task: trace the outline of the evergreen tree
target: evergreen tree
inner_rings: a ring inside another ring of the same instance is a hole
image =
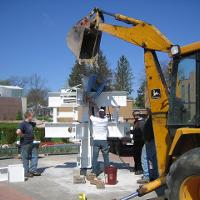
[[[103,55],[103,53],[100,49],[96,63],[92,64],[89,70],[90,74],[92,73],[97,75],[99,80],[100,80],[102,81],[107,80],[112,78],[112,71],[109,66],[108,63],[107,59],[105,55]]]
[[[80,62],[76,61],[69,76],[68,83],[70,87],[75,86],[81,84],[81,75],[89,76],[91,74],[96,74],[98,78],[99,81],[102,82],[110,79],[110,84],[111,86],[112,71],[109,67],[108,62],[106,58],[106,56],[104,56],[102,51],[100,49],[98,56],[98,57],[95,63],[89,66],[83,63],[79,64],[79,63]]]
[[[119,59],[118,62],[117,67],[115,73],[115,82],[114,86],[116,90],[122,90],[127,91],[129,95],[131,94],[133,90],[132,86],[133,80],[133,73],[128,60],[127,59],[123,54]]]
[[[79,64],[79,63],[76,59],[76,61],[69,76],[68,83],[70,87],[71,87],[81,84],[81,75],[87,75],[88,73],[87,66],[84,64]]]
[[[145,106],[145,90],[146,82],[144,79],[141,83],[141,84],[138,90],[137,91],[137,96],[135,100],[135,105],[139,108],[144,108]]]

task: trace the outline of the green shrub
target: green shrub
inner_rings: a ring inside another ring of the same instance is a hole
[[[36,116],[37,120],[44,120],[44,117],[42,116],[37,116],[37,118]]]
[[[8,128],[6,127],[13,128],[17,128],[19,124],[17,123],[2,123],[4,122],[0,123],[0,131],[2,127],[3,128]]]
[[[51,142],[58,143],[67,143],[65,144],[71,143],[69,140],[69,138],[53,138],[52,137]]]
[[[51,138],[51,140],[49,141],[56,143],[61,143],[62,141],[62,139],[60,138]]]
[[[34,134],[35,140],[38,140],[42,142],[45,141],[45,129],[43,128],[35,128]]]
[[[69,138],[62,138],[62,142],[65,143],[70,143]]]
[[[47,122],[52,122],[53,121],[51,117],[47,116],[37,116],[38,121],[39,120],[43,120]]]
[[[22,112],[20,111],[18,111],[16,116],[16,120],[22,120]]]
[[[19,140],[19,138],[16,133],[17,127],[18,129],[19,124],[15,123],[0,123],[0,144],[12,144],[18,140]],[[38,140],[42,142],[46,141],[50,141],[58,143],[70,143],[68,138],[56,138],[48,139],[50,138],[45,138],[45,129],[43,128],[35,128],[34,130],[34,134],[35,140]]]
[[[16,128],[10,127],[3,127],[5,128],[0,128],[0,143],[3,144],[11,144],[15,142],[17,138],[16,132]]]
[[[18,125],[19,124],[9,123],[0,123],[0,144],[12,144],[18,140],[18,138],[16,132]],[[44,128],[36,128],[35,127],[34,134],[36,140],[44,141],[45,140],[44,136],[45,138],[45,132]]]

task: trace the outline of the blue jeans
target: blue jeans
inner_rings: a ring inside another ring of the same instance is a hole
[[[143,172],[143,178],[145,179],[149,179],[149,171],[148,162],[146,149],[146,145],[144,144],[142,149],[141,160]]]
[[[98,168],[98,161],[99,151],[101,150],[103,155],[104,161],[104,170],[108,165],[109,167],[109,146],[107,141],[105,140],[93,140],[93,150],[92,167],[92,172],[96,174],[97,175],[99,171]]]
[[[152,163],[152,167],[150,170],[150,166],[148,163],[149,171],[149,176],[151,181],[157,179],[159,177],[157,164],[157,160],[156,151],[155,144],[154,140],[152,140],[148,143],[146,143],[147,159]]]
[[[37,171],[38,159],[38,146],[34,144],[25,144],[27,145],[22,145],[21,148],[21,153],[22,161],[25,172],[25,174],[29,173],[30,172],[35,172]]]

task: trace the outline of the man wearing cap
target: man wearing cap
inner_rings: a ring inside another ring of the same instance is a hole
[[[138,175],[142,174],[143,173],[141,159],[142,148],[144,144],[143,133],[144,123],[144,119],[142,117],[140,112],[139,111],[135,111],[133,112],[134,122],[134,126],[132,131],[134,143],[133,148],[133,154],[135,165],[135,174]]]
[[[92,115],[91,114],[90,119],[92,123],[93,141],[93,150],[92,169],[92,173],[98,175],[98,161],[99,151],[101,150],[103,155],[104,161],[104,170],[108,165],[109,167],[109,146],[107,141],[107,137],[108,119],[104,110],[105,109],[99,109],[98,114],[98,116],[94,116]]]

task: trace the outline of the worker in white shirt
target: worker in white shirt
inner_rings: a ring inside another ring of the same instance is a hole
[[[93,141],[93,150],[92,169],[92,173],[96,174],[97,175],[99,174],[98,165],[98,161],[99,151],[101,150],[103,155],[104,161],[104,168],[105,170],[108,165],[109,167],[109,146],[107,141],[108,127],[108,119],[104,110],[105,109],[100,109],[98,112],[98,116],[94,116],[92,115],[91,114],[90,119],[92,123]]]

